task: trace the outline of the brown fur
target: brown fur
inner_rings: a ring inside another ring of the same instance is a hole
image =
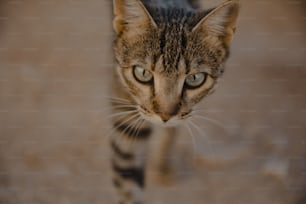
[[[116,0],[115,13],[114,25],[117,35],[115,46],[115,53],[118,65],[118,73],[121,75],[125,85],[140,104],[148,109],[153,113],[161,113],[161,106],[168,107],[175,110],[179,103],[180,105],[182,112],[191,110],[192,106],[200,101],[212,87],[201,87],[195,90],[185,90],[183,87],[184,80],[182,79],[189,73],[201,71],[201,67],[208,67],[210,76],[215,80],[223,73],[223,65],[229,54],[229,47],[234,31],[239,8],[236,1],[230,1],[226,2],[209,12],[196,10],[188,11],[172,8],[168,10],[166,9],[150,8],[146,9],[144,5],[139,0]],[[166,85],[158,91],[164,91],[165,93],[156,92],[154,84],[148,89],[141,84],[137,83],[127,72],[131,72],[133,65],[139,65],[153,72],[155,78],[160,77],[159,83]],[[133,1],[137,2],[132,9],[131,6]],[[170,94],[173,99],[166,97]],[[170,82],[172,83],[163,83],[163,81]],[[182,89],[177,91],[178,86]],[[174,112],[169,109],[169,113]]]
[[[139,142],[148,137],[150,123],[155,122],[162,124],[171,125],[181,122],[191,116],[192,108],[211,92],[219,76],[223,73],[224,63],[229,55],[229,47],[235,27],[239,7],[237,1],[227,1],[215,9],[204,11],[197,9],[194,2],[185,8],[176,2],[188,5],[184,0],[178,1],[169,1],[157,8],[152,2],[142,2],[138,0],[114,0],[114,29],[116,33],[116,38],[114,47],[117,65],[114,83],[114,92],[119,100],[124,100],[130,107],[125,109],[133,112],[123,117],[114,118],[114,127],[120,135],[125,135],[125,137],[114,136],[112,140],[113,151],[115,155],[113,162],[114,170],[117,174],[116,181],[116,186],[122,192],[120,198],[123,203],[140,203],[141,199],[134,193],[136,188],[123,187],[124,180],[133,180],[141,189],[144,185],[144,161],[137,162],[137,157],[133,154],[138,154],[142,159],[145,152],[144,145],[138,145],[124,146],[121,141],[134,138]],[[195,88],[189,86],[185,78],[204,73],[205,81]],[[133,73],[135,67],[144,69],[153,79],[143,84]],[[120,114],[125,112],[118,106],[114,105],[114,111]],[[125,155],[133,155],[133,161],[124,160]],[[140,147],[144,148],[140,154],[139,151]],[[127,192],[132,196],[125,197]],[[144,125],[137,123],[143,121]],[[121,177],[121,182],[117,179]],[[124,167],[119,166],[124,164]],[[128,151],[121,150],[128,149]]]

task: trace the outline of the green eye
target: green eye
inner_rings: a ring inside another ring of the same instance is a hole
[[[195,74],[189,75],[185,80],[185,84],[186,84],[188,88],[192,89],[193,88],[197,88],[199,87],[206,81],[207,75],[206,73],[197,73]]]
[[[134,66],[133,69],[133,74],[136,80],[142,83],[146,83],[150,82],[153,78],[153,76],[151,72],[139,66]]]

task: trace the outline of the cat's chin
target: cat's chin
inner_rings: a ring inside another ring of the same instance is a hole
[[[160,126],[165,127],[174,127],[179,125],[181,123],[178,121],[170,121],[166,122],[158,121],[153,121],[155,122],[151,122],[153,123]]]

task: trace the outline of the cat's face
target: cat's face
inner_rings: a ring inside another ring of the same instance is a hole
[[[114,26],[117,33],[117,37],[115,45],[115,53],[118,64],[117,68],[119,77],[135,102],[141,115],[146,119],[152,122],[170,125],[175,125],[179,122],[189,117],[193,107],[204,97],[212,91],[217,79],[223,71],[223,64],[228,56],[229,46],[234,28],[238,10],[238,4],[234,2],[221,5],[221,6],[207,14],[203,12],[189,13],[185,13],[180,10],[170,12],[162,14],[155,10],[155,16],[151,16],[152,12],[150,14],[141,2],[137,0],[120,0],[120,8],[117,8],[115,3],[115,15]]]

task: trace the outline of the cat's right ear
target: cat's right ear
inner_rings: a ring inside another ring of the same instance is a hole
[[[113,26],[116,33],[118,34],[124,31],[131,31],[135,33],[139,33],[144,31],[145,30],[150,26],[156,26],[156,25],[153,19],[143,4],[140,0],[113,0],[113,9],[114,15]]]
[[[217,7],[209,12],[193,29],[193,31],[201,30],[203,33],[203,31],[207,33],[212,36],[218,37],[222,36],[225,37],[225,42],[228,46],[229,45],[231,41],[236,28],[236,24],[239,12],[240,5],[238,0],[227,0],[227,1]]]

